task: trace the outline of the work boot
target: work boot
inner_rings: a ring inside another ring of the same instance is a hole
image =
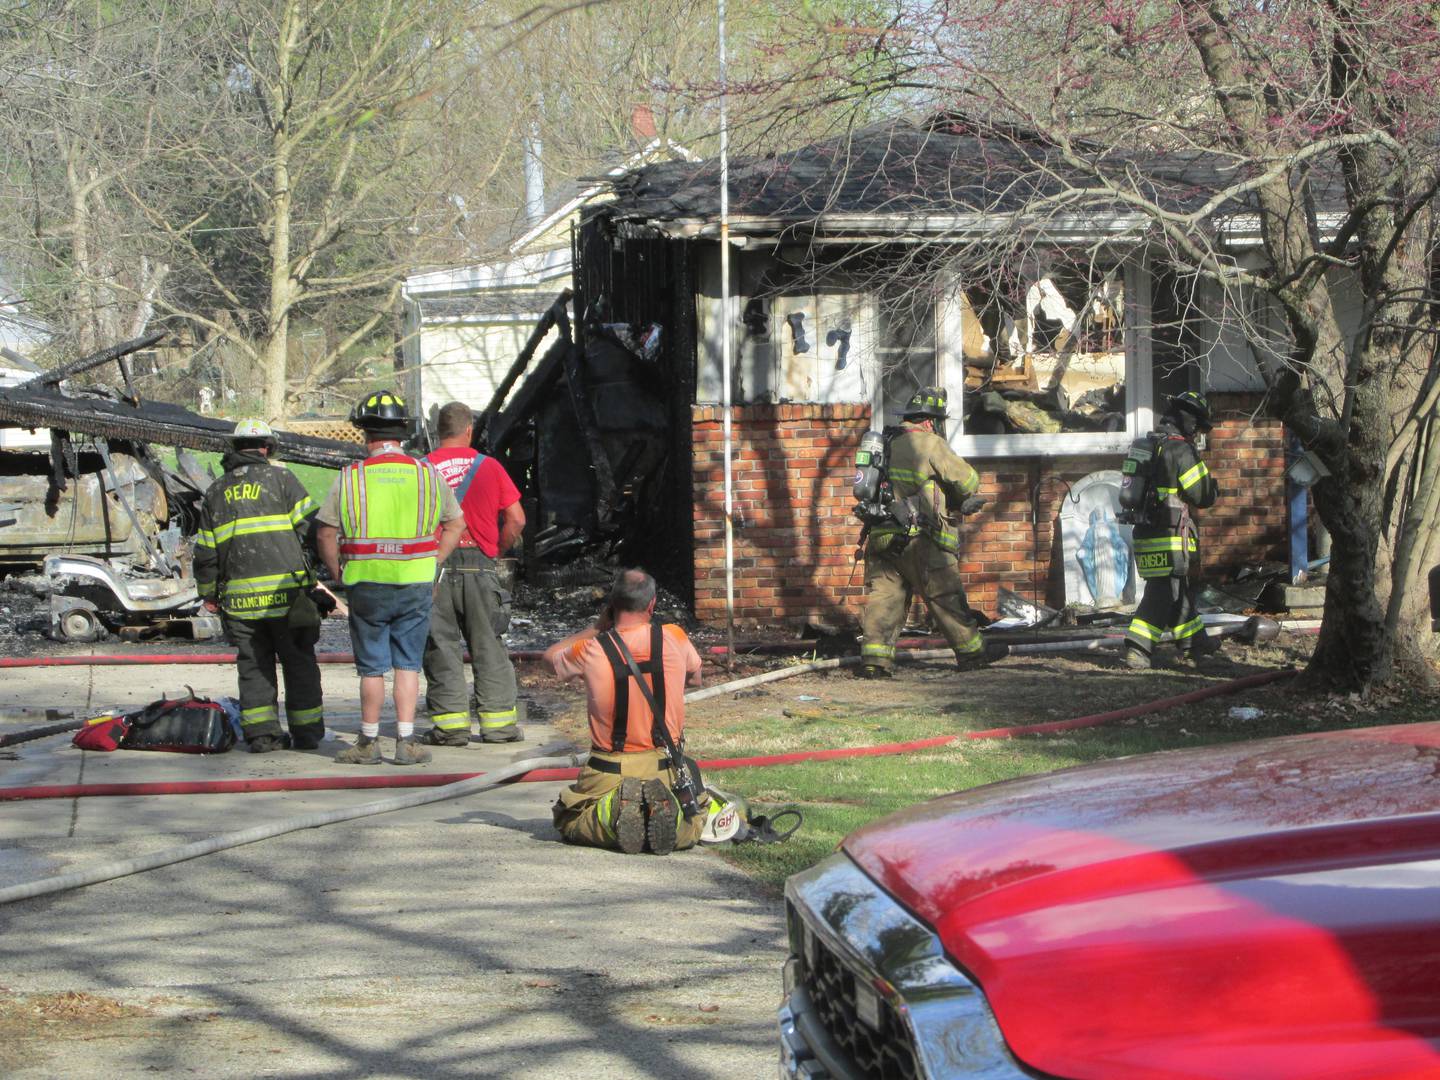
[[[289,736],[267,734],[257,736],[252,739],[247,740],[247,748],[251,753],[262,754],[287,749],[291,746]]]
[[[291,730],[290,737],[292,748],[296,750],[313,750],[319,748],[324,737],[324,726],[310,726]]]
[[[668,855],[676,849],[679,809],[677,801],[664,780],[656,778],[644,782],[642,794],[644,803],[646,824],[646,838],[650,852],[657,855]]]
[[[1215,655],[1221,651],[1223,642],[1219,636],[1212,637],[1202,630],[1191,638],[1188,647],[1185,651],[1192,662],[1197,662],[1207,657]]]
[[[497,744],[524,741],[524,735],[518,724],[512,724],[498,728],[482,730],[482,742]]]
[[[1151,657],[1143,651],[1132,646],[1126,646],[1124,653],[1124,665],[1131,670],[1142,671],[1150,670],[1152,666]]]
[[[397,740],[394,762],[397,765],[423,764],[431,761],[433,756],[431,751],[418,743],[415,737],[411,735]]]
[[[893,677],[893,673],[889,668],[871,664],[862,664],[856,671],[856,678],[873,680],[882,679],[889,679]]]
[[[458,747],[465,747],[469,745],[470,735],[468,729],[450,730],[433,727],[420,738],[424,743],[433,746]]]
[[[615,836],[620,852],[628,854],[637,854],[644,850],[646,838],[646,825],[643,808],[644,783],[634,777],[622,779],[620,786],[610,792],[609,825]]]
[[[342,750],[337,754],[335,759],[337,763],[364,765],[376,765],[382,762],[378,739],[373,737],[368,737],[362,734],[354,746]]]

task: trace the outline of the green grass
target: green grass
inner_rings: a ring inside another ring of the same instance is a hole
[[[710,772],[706,782],[744,795],[761,814],[784,804],[796,804],[804,814],[804,826],[791,840],[779,845],[746,845],[725,850],[734,863],[772,887],[831,853],[848,833],[879,817],[940,795],[1014,777],[1135,754],[1293,733],[1433,719],[1435,701],[1418,695],[1365,704],[1304,697],[1283,683],[1122,723],[1052,735],[1006,740],[966,740],[921,753]],[[1158,674],[1137,679],[1099,670],[1081,678],[1085,690],[1069,689],[1051,682],[1048,696],[1036,696],[1041,684],[1037,680],[965,701],[932,701],[920,706],[878,707],[843,701],[776,709],[755,704],[733,716],[702,718],[698,707],[688,721],[693,749],[700,758],[774,753],[788,750],[898,742],[1007,724],[1031,723],[1126,705],[1196,688],[1196,682]],[[1259,704],[1266,712],[1259,720],[1233,720],[1227,712],[1234,704]]]
[[[334,482],[336,470],[315,466],[286,463],[286,467],[299,478],[316,504],[322,503]],[[214,452],[191,451],[207,475],[218,476],[221,470],[220,464],[222,455]],[[176,451],[172,448],[156,447],[157,455],[170,467],[176,467]]]

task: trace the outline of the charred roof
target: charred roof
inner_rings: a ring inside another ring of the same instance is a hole
[[[731,160],[729,186],[731,219],[765,219],[778,226],[836,217],[867,218],[882,232],[886,218],[897,228],[915,228],[928,218],[1030,214],[1040,207],[1047,216],[1079,215],[1139,218],[1133,208],[1100,181],[1103,176],[1137,195],[1175,211],[1192,212],[1244,176],[1236,159],[1204,150],[1158,153],[1073,144],[1068,152],[1036,131],[1019,125],[979,120],[955,112],[918,119],[889,120],[779,153]],[[674,233],[679,225],[714,222],[719,216],[719,162],[715,158],[699,162],[661,162],[611,178],[616,198],[590,212],[620,222],[644,223]],[[1250,207],[1231,199],[1212,209],[1217,214],[1242,213]]]

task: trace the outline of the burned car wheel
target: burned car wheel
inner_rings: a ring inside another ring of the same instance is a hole
[[[74,607],[66,610],[56,617],[53,624],[57,640],[65,642],[90,643],[102,640],[106,634],[106,630],[95,611],[81,607]]]

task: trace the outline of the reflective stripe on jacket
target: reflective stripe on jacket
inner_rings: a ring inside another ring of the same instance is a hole
[[[1213,505],[1218,495],[1217,485],[1192,443],[1169,425],[1161,425],[1153,477],[1154,492],[1161,505],[1155,524],[1136,525],[1133,532],[1133,544],[1138,572],[1141,578],[1185,576],[1199,554],[1198,525],[1185,508],[1204,509]]]
[[[439,485],[444,483],[432,466],[404,454],[382,454],[345,466],[340,477],[340,546],[344,583],[414,584],[431,582],[435,578],[441,503]]]
[[[195,539],[194,572],[200,598],[215,600],[230,618],[257,619],[283,616],[288,612],[298,590],[313,584],[314,579],[307,564],[301,539],[316,508],[305,488],[289,470],[257,455],[233,454],[226,457],[227,471],[210,486],[202,499],[202,524]]]
[[[957,552],[959,544],[958,530],[947,519],[957,513],[961,503],[979,489],[979,474],[937,433],[902,424],[902,431],[890,440],[887,472],[896,500],[902,500],[918,495],[921,513],[920,530],[945,551]],[[870,551],[882,554],[898,535],[905,535],[908,531],[898,524],[885,523],[870,530]]]

